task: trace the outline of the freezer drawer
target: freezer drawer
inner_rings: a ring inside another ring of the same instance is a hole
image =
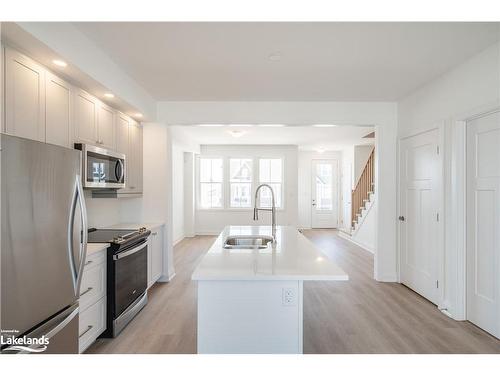
[[[44,338],[48,339],[48,344],[44,345],[43,343],[30,345],[15,345],[6,347],[2,349],[2,353],[22,354],[29,353],[58,354],[78,354],[79,310],[78,302],[61,312],[30,333],[25,337],[40,339]]]

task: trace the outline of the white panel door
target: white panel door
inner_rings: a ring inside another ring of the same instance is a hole
[[[467,127],[467,272],[467,319],[500,339],[500,111],[468,122]]]
[[[14,50],[6,47],[5,54],[5,129],[3,129],[6,133],[16,136],[45,142],[45,70],[39,65],[30,59]]]
[[[338,228],[338,222],[338,161],[334,160],[312,160],[312,167],[311,195],[312,199],[311,205],[312,209],[311,216],[311,228]]]
[[[400,142],[400,228],[401,282],[434,303],[438,304],[439,222],[439,207],[441,180],[441,168],[438,147],[439,133],[437,129],[404,139]]]
[[[53,74],[46,72],[46,81],[45,85],[46,89],[46,142],[60,146],[72,148],[71,141],[71,99],[72,89],[70,84],[62,80]]]

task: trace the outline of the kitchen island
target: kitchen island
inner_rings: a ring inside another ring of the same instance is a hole
[[[192,279],[198,281],[198,353],[302,353],[303,328],[303,281],[348,281],[348,275],[334,263],[326,258],[317,248],[294,227],[278,226],[276,232],[276,242],[263,243],[256,248],[255,243],[246,245],[250,239],[269,239],[271,235],[271,226],[228,226],[223,230],[193,273]]]

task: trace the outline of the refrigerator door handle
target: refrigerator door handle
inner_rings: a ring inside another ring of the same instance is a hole
[[[85,201],[83,193],[83,189],[80,175],[76,175],[75,186],[70,211],[68,227],[68,250],[70,262],[70,266],[74,289],[76,296],[79,296],[79,292],[84,265],[87,251],[88,233],[87,215]],[[82,240],[79,253],[80,263],[76,265],[73,246],[74,240],[73,236],[76,207],[79,203],[81,216],[82,226],[81,230]]]
[[[76,289],[77,295],[79,295],[81,282],[86,258],[87,251],[88,237],[88,227],[87,214],[85,200],[83,192],[83,188],[81,180],[81,176],[77,175],[77,186],[78,198],[80,207],[82,227],[81,229],[82,237],[82,242],[80,250],[80,264],[78,270],[77,278],[76,283]]]
[[[69,260],[71,275],[75,292],[77,295],[77,272],[75,264],[75,259],[73,246],[74,240],[73,242],[74,224],[75,215],[77,200],[78,189],[77,187],[79,182],[75,180],[75,184],[71,201],[70,210],[68,220],[68,229],[67,238],[68,244],[67,244]]]

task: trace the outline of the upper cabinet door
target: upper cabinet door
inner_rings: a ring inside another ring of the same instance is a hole
[[[129,129],[129,121],[127,117],[121,113],[117,113],[116,120],[116,151],[124,154],[128,157]]]
[[[72,148],[71,139],[71,114],[72,86],[58,77],[47,71],[45,83],[46,93],[46,142],[60,146]]]
[[[142,127],[138,124],[132,121],[129,128],[129,183],[130,181],[129,188],[131,193],[142,193],[142,182],[143,178],[142,173],[143,173],[142,160],[143,158],[142,153],[143,149],[142,140],[143,136],[142,131]]]
[[[98,127],[98,142],[100,146],[110,149],[114,150],[116,148],[115,141],[115,111],[111,108],[101,104],[98,108],[98,117],[97,121]]]
[[[6,48],[5,53],[5,127],[4,131],[9,134],[25,138],[41,141],[45,141],[45,87],[44,69],[33,61],[25,56],[10,48]]]
[[[82,90],[78,90],[75,95],[74,116],[74,121],[75,143],[86,143],[99,145],[97,130],[97,118],[98,100]]]

